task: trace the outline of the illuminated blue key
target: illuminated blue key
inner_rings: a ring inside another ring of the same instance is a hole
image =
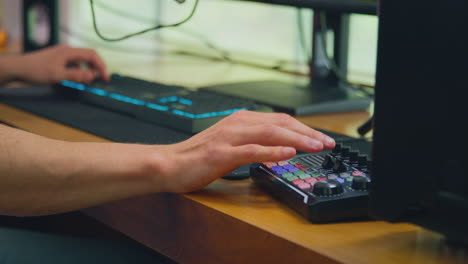
[[[342,178],[338,178],[340,177],[336,178],[335,179],[335,180],[341,183],[344,183],[346,181]]]
[[[156,104],[152,103],[148,103],[145,105],[149,108],[161,111],[168,111],[169,107],[167,106],[163,106]]]

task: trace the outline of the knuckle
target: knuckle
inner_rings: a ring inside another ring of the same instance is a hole
[[[222,147],[215,145],[211,145],[206,148],[205,155],[204,159],[210,163],[216,163],[220,161],[224,157],[225,153],[224,149]]]
[[[277,127],[271,124],[264,124],[263,126],[262,124],[260,131],[263,136],[264,137],[269,138],[267,137],[272,137],[275,133],[277,131]]]
[[[276,113],[276,118],[277,118],[281,126],[282,125],[289,125],[292,121],[293,118],[289,115],[284,113],[278,113],[277,115]]]
[[[245,158],[250,159],[256,157],[259,152],[259,150],[257,146],[253,145],[247,145],[243,147],[245,148],[244,149],[243,154]]]

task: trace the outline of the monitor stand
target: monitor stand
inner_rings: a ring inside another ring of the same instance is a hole
[[[276,81],[264,81],[242,82],[209,86],[200,89],[254,100],[259,103],[271,106],[275,111],[284,112],[294,115],[300,115],[325,113],[351,111],[368,110],[372,100],[368,96],[352,87],[337,76],[337,72],[332,70],[329,64],[331,59],[338,69],[341,76],[346,76],[349,38],[349,14],[315,12],[313,22],[312,57],[309,65],[311,80],[309,84],[305,85]],[[329,58],[326,53],[324,35],[328,39],[333,33],[333,58]]]
[[[243,82],[217,85],[201,88],[199,89],[253,100],[259,103],[271,106],[276,112],[283,112],[294,115],[301,115],[351,111],[367,110],[371,103],[372,99],[346,86],[320,79],[312,81],[310,85],[302,86],[297,84],[277,81],[265,81]]]

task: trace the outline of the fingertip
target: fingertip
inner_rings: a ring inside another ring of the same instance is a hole
[[[296,154],[296,149],[291,147],[284,147],[281,149],[281,153],[280,153],[282,157],[281,159],[289,159],[295,156]]]
[[[93,82],[96,76],[94,72],[87,70],[89,71],[84,71],[83,74],[82,78],[85,83],[88,84],[92,82],[92,80]]]

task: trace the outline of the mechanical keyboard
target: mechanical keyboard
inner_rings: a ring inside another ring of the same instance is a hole
[[[207,128],[228,115],[240,110],[247,110],[265,112],[273,112],[270,107],[258,104],[248,99],[241,99],[225,95],[216,94],[208,91],[194,91],[184,87],[169,85],[113,74],[109,82],[97,81],[89,85],[64,80],[59,84],[59,89],[75,95],[85,102],[126,114],[142,120],[151,122],[171,128],[191,133],[197,133]]]
[[[369,157],[371,143],[363,139],[350,139],[337,144],[333,150],[314,154],[306,153],[297,155],[289,160],[277,162],[267,162],[250,167],[250,175],[254,182],[273,196],[293,209],[310,221],[316,223],[364,217],[368,217],[368,189],[371,182],[371,161]]]

